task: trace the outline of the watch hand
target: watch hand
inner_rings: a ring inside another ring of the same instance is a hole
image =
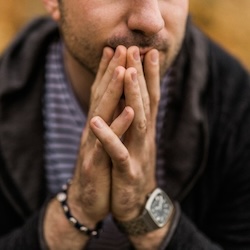
[[[160,201],[159,199],[158,204],[155,208],[158,210],[160,209],[161,211],[163,203],[163,198],[161,197],[159,197]]]

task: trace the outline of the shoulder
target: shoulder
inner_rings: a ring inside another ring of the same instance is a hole
[[[9,47],[5,50],[0,59],[0,94],[8,92],[14,89],[14,90],[18,89],[23,86],[28,82],[32,82],[29,79],[35,75],[39,75],[44,67],[45,56],[48,47],[52,40],[59,37],[59,31],[56,23],[47,17],[40,17],[32,21],[21,30],[16,36],[13,40]]]
[[[239,60],[226,51],[214,42],[208,39],[207,41],[208,47],[208,55],[209,61],[208,69],[207,100],[207,112],[210,143],[210,154],[211,158],[216,164],[212,163],[223,171],[222,177],[227,173],[235,171],[238,173],[239,169],[249,177],[250,172],[249,165],[250,160],[249,156],[250,126],[250,77],[249,73],[239,61]]]
[[[247,110],[249,110],[250,106],[250,75],[248,71],[243,67],[239,60],[226,51],[212,40],[207,39],[208,49],[208,82],[207,86],[208,86],[207,92],[208,96],[208,106],[211,110],[210,115],[217,114],[221,118],[223,117],[224,122],[236,123],[242,120],[243,112],[245,116]],[[248,115],[250,117],[250,111]]]
[[[209,39],[207,39],[208,47],[208,54],[210,61],[210,72],[215,78],[216,76],[215,80],[219,80],[220,81],[225,80],[230,82],[233,84],[234,81],[245,80],[249,81],[249,73],[243,66],[239,61],[239,60],[225,50],[215,42]]]

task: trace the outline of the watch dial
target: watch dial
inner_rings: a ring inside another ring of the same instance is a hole
[[[158,225],[163,225],[165,224],[169,214],[170,210],[170,206],[168,203],[167,198],[163,196],[160,194],[158,194],[155,198],[151,204],[151,213],[155,221]]]

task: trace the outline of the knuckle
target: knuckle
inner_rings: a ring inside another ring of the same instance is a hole
[[[151,103],[155,105],[158,105],[160,101],[160,96],[159,95],[155,95],[151,97]]]
[[[100,100],[101,96],[102,95],[98,92],[98,88],[97,88],[93,86],[91,88],[91,103],[96,103]]]
[[[138,91],[140,90],[132,89],[133,92],[131,92],[131,97],[132,95],[133,100],[140,100],[141,99],[141,95]]]
[[[115,92],[116,91],[112,88],[107,88],[106,91],[107,96],[109,97],[110,96],[114,96]]]
[[[117,161],[121,167],[121,168],[128,165],[129,159],[129,153],[127,151],[120,153],[117,157]]]
[[[89,157],[85,157],[84,161],[82,163],[82,176],[85,176],[86,180],[91,180],[92,178],[92,170],[91,166],[93,165],[92,159]]]
[[[147,120],[145,119],[142,120],[137,122],[139,123],[136,124],[136,130],[141,134],[146,134],[147,130]]]

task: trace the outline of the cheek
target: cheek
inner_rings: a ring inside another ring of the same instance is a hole
[[[168,54],[162,55],[161,60],[161,74],[165,72],[166,67],[170,66],[179,51],[180,47],[182,43],[185,32],[187,16],[188,16],[188,0],[164,0],[160,2],[161,4],[161,11],[165,24],[165,28],[164,32],[169,46]]]
[[[163,13],[163,17],[165,22],[165,27],[167,34],[169,40],[173,47],[174,45],[180,43],[184,35],[186,26],[186,23],[188,15],[188,1],[184,0],[171,1],[167,2],[166,2]]]
[[[81,33],[84,33],[86,29],[87,30],[95,30],[97,27],[98,22],[100,19],[100,15],[99,8],[96,8],[95,3],[97,1],[89,1],[71,0],[69,1],[65,1],[65,3],[63,6],[62,12],[65,20],[67,24],[69,24],[72,30],[77,31]]]
[[[74,0],[80,3],[78,5],[75,9],[74,14],[76,18],[78,17],[80,21],[79,25],[83,26],[83,24],[86,29],[89,29],[98,34],[103,31],[114,28],[121,17],[121,15],[120,11],[117,11],[117,7],[118,3],[117,3],[113,0],[88,0],[84,1]]]

